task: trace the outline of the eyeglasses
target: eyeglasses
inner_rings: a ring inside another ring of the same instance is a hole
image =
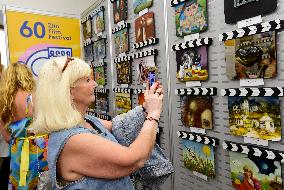
[[[75,59],[71,57],[67,57],[65,64],[62,70],[62,74],[64,72],[70,62],[74,60]]]

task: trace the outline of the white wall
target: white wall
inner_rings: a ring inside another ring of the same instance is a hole
[[[98,0],[0,0],[0,5],[2,10],[2,5],[8,5],[26,8],[41,10],[56,12],[73,14],[77,14],[79,15],[86,9]]]

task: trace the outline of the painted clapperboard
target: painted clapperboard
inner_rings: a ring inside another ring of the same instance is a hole
[[[132,99],[133,89],[127,88],[114,88],[113,91],[115,92],[115,96],[116,112],[117,115],[125,113],[132,109]]]
[[[192,170],[194,175],[196,175],[206,180],[207,180],[207,177],[213,178],[215,175],[215,152],[214,147],[218,146],[220,141],[216,138],[215,138],[185,131],[178,131],[177,133],[179,138],[181,138],[183,146],[183,156],[184,166],[190,170]]]
[[[216,96],[217,94],[217,88],[213,87],[211,88],[197,88],[177,89],[175,90],[175,94],[180,96],[181,100],[181,121],[183,125],[183,126],[188,127],[190,128],[191,132],[201,133],[205,134],[205,130],[208,130],[213,129],[213,100],[212,96]]]
[[[282,170],[281,165],[284,161],[284,153],[278,151],[250,145],[237,143],[228,141],[223,141],[223,149],[227,150],[229,151],[230,165],[231,176],[232,186],[236,189],[246,189],[243,187],[247,187],[248,183],[256,189],[264,188],[266,186],[272,189],[282,189]]]
[[[241,79],[250,80],[252,83],[254,79],[261,79],[264,83],[263,79],[269,79],[277,77],[277,57],[276,55],[277,45],[276,41],[277,31],[283,29],[284,24],[283,20],[278,19],[272,21],[260,23],[255,25],[245,27],[229,32],[223,33],[219,35],[219,40],[224,41],[225,47],[226,72],[229,79],[234,79],[239,80]],[[249,84],[245,85],[240,86],[254,86]],[[255,86],[260,86],[256,84]]]
[[[201,39],[196,39],[173,45],[172,47],[172,51],[176,51],[177,72],[176,75],[178,80],[183,82],[190,81],[203,81],[208,80],[209,73],[208,70],[209,66],[208,65],[208,46],[212,45],[213,39],[211,38],[206,37]]]
[[[247,88],[225,89],[221,89],[221,96],[228,96],[229,122],[230,134],[238,136],[243,136],[246,142],[249,138],[262,140],[267,142],[265,146],[268,146],[268,141],[281,141],[281,130],[282,132],[281,123],[280,104],[279,97],[283,96],[283,87],[276,87],[270,88],[264,87],[266,88]]]

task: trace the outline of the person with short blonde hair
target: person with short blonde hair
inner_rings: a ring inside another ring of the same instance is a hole
[[[94,91],[97,85],[90,75],[91,71],[89,65],[83,61],[77,58],[72,58],[60,57],[46,62],[43,66],[40,71],[36,92],[35,105],[35,119],[32,125],[33,131],[37,133],[50,133],[48,153],[49,175],[51,179],[52,189],[81,190],[87,190],[102,189],[115,190],[119,189],[128,190],[134,190],[133,185],[128,176],[139,168],[143,167],[145,162],[149,157],[155,143],[158,121],[162,111],[163,93],[163,89],[158,82],[145,90],[145,104],[148,114],[140,131],[136,139],[128,147],[120,145],[111,133],[113,124],[109,121],[101,120],[86,114],[89,105],[95,101]]]

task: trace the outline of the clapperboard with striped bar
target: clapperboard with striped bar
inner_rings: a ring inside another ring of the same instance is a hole
[[[212,44],[213,40],[214,39],[210,38],[206,37],[206,38],[199,39],[195,39],[190,41],[187,41],[182,43],[176,44],[172,46],[172,51],[176,51],[185,50],[185,49],[197,47],[202,46],[210,46]]]
[[[126,28],[129,28],[130,27],[130,23],[127,23],[123,22],[123,23],[119,25],[112,29],[112,34],[113,34]]]
[[[283,92],[284,88],[282,87],[273,87],[271,88],[266,87],[262,88],[239,88],[225,89],[221,89],[221,95],[224,96],[233,96],[237,97],[240,96],[247,96],[245,97],[254,96],[252,97],[261,96],[266,96],[270,97],[272,96],[277,97],[284,96]]]
[[[251,155],[257,157],[263,158],[276,161],[280,161],[282,164],[284,161],[284,153],[279,151],[267,149],[261,147],[244,144],[227,141],[224,141],[223,144],[223,149],[244,154]]]
[[[146,89],[133,89],[133,93],[136,94],[144,93],[144,90]]]
[[[192,88],[180,89],[176,89],[175,92],[176,95],[185,95],[202,96],[216,96],[217,94],[217,89],[216,87],[213,87],[209,88]]]
[[[112,117],[111,119],[111,116],[102,114],[94,113],[96,112],[87,111],[87,114],[93,116],[104,120],[111,121]]]
[[[84,46],[87,46],[91,44],[92,42],[93,41],[89,38],[87,39],[83,42]]]
[[[178,131],[177,134],[179,138],[186,139],[193,141],[195,141],[199,143],[202,143],[208,145],[214,146],[214,147],[219,145],[219,139],[203,135],[202,135],[195,133],[184,131]]]
[[[159,39],[157,38],[151,38],[149,39],[148,39],[142,42],[139,42],[132,45],[133,49],[137,49],[145,47],[152,45],[158,44],[159,43]]]
[[[109,89],[99,88],[97,88],[96,87],[95,92],[102,93],[109,93]]]
[[[132,56],[126,55],[122,56],[121,56],[114,58],[114,63],[118,63],[127,61],[131,61],[133,59]]]
[[[224,41],[239,38],[246,36],[248,36],[261,33],[280,30],[284,28],[284,20],[277,19],[277,20],[266,22],[255,25],[250,26],[239,29],[229,32],[223,33],[219,35],[219,41]]]
[[[92,17],[93,18],[98,12],[106,10],[105,9],[105,7],[104,6],[100,6],[99,8],[94,10],[90,13],[90,17]]]
[[[127,88],[113,88],[113,92],[120,93],[127,93],[132,94],[133,93],[133,89]]]
[[[156,49],[150,49],[145,51],[134,53],[132,54],[132,58],[135,59],[142,58],[147,56],[156,55],[158,54],[158,50]]]

